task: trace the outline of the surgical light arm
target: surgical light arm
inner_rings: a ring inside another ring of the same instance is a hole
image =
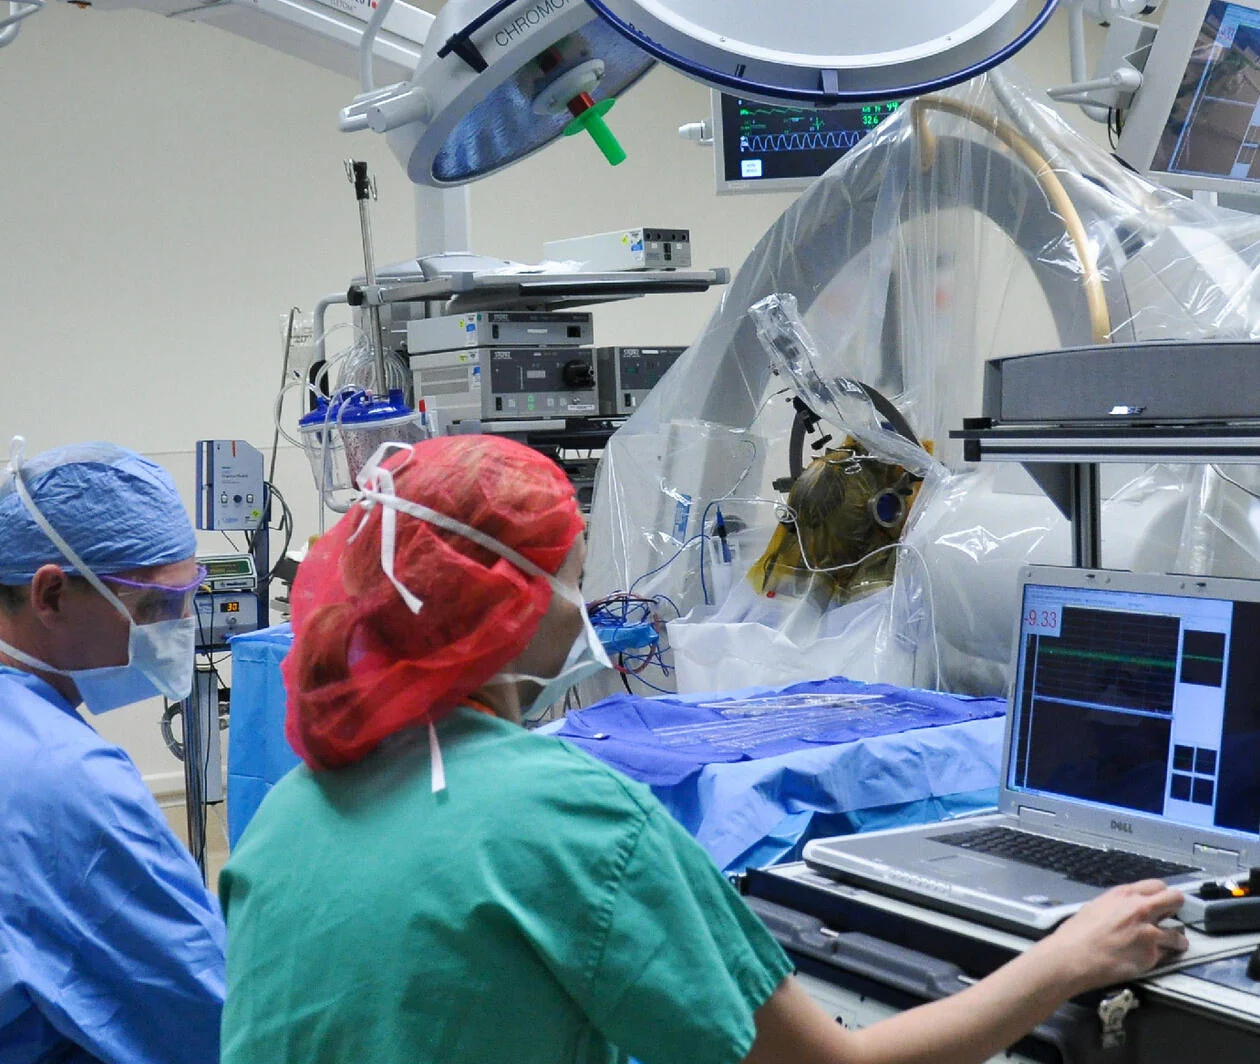
[[[1140,66],[1146,63],[1143,50],[1150,42],[1154,28],[1138,19],[1156,12],[1164,0],[1065,0],[1068,14],[1070,72],[1072,80],[1070,84],[1048,90],[1048,95],[1057,101],[1077,103],[1088,117],[1100,123],[1107,123],[1111,109],[1127,105],[1142,84],[1143,77]],[[1087,17],[1100,24],[1110,27],[1106,45],[1094,77],[1090,78],[1087,72],[1085,21]]]
[[[89,14],[132,8],[148,11],[164,17],[209,25],[311,63],[360,80],[359,46],[375,9],[371,0],[344,0],[337,2],[318,0],[210,0],[201,4],[193,0],[93,0]],[[423,44],[435,17],[406,0],[388,6],[371,44],[377,75],[387,75],[390,80],[408,79],[420,60]]]
[[[20,22],[43,8],[45,0],[26,0],[22,2],[12,0],[8,5],[9,12],[7,16],[0,18],[0,47],[4,47],[15,40],[20,30]]]

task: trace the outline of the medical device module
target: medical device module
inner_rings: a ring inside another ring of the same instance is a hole
[[[600,414],[607,417],[626,416],[632,414],[684,352],[685,347],[601,347],[596,349],[598,382],[600,402]]]
[[[690,231],[686,229],[638,226],[604,233],[546,242],[544,246],[544,257],[549,261],[579,263],[582,272],[614,272],[623,270],[688,269],[692,263]]]
[[[272,497],[284,502],[265,477],[263,455],[244,440],[201,440],[196,443],[198,489],[196,527],[208,531],[241,531],[248,545],[248,552],[197,557],[205,575],[192,603],[192,616],[196,623],[195,644],[198,661],[192,689],[185,700],[168,705],[160,724],[168,746],[184,763],[184,783],[189,845],[204,878],[206,874],[206,804],[224,800],[220,736],[220,693],[227,688],[216,667],[216,657],[227,650],[229,638],[268,626],[271,567],[269,534]],[[177,716],[182,720],[182,744],[175,742],[171,724]]]
[[[491,311],[416,319],[406,322],[407,352],[413,356],[437,352],[482,347],[521,346],[539,348],[585,346],[593,342],[593,319],[590,313],[570,312]]]
[[[599,411],[594,352],[590,349],[478,348],[411,357],[417,390],[446,424],[473,419],[487,420],[550,417],[592,417]]]

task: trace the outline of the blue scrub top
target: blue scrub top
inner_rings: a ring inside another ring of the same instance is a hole
[[[96,1064],[217,1064],[224,985],[224,928],[218,908],[203,886],[196,865],[167,822],[127,754],[101,738],[52,687],[33,675],[0,667],[0,1060],[7,1064]]]

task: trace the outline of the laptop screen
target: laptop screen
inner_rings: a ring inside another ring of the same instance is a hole
[[[1007,780],[1009,789],[1161,818],[1168,822],[1256,837],[1260,834],[1260,603],[1145,593],[1098,587],[1074,588],[1028,583],[1024,591]]]

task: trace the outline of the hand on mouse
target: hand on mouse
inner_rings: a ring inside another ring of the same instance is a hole
[[[902,1013],[857,1031],[834,1024],[830,1014],[818,1009],[798,985],[794,993],[806,1002],[813,1019],[777,1038],[764,1005],[757,1013],[758,1039],[745,1062],[817,1059],[884,1064],[974,1064],[994,1057],[1052,1014],[1066,999],[1090,989],[1126,981],[1146,972],[1162,960],[1188,948],[1182,932],[1156,926],[1183,906],[1183,894],[1157,881],[1146,881],[1110,890],[1087,905],[1051,935],[982,980],[957,994]],[[796,1037],[809,1026],[808,1042]],[[790,997],[777,991],[771,1003]]]
[[[1182,893],[1157,880],[1146,881],[1114,888],[1089,903],[1029,952],[1041,953],[1062,971],[1078,992],[1124,981],[1140,975],[1186,950],[1189,943],[1180,927],[1159,927],[1159,923],[1175,914],[1185,901]]]

